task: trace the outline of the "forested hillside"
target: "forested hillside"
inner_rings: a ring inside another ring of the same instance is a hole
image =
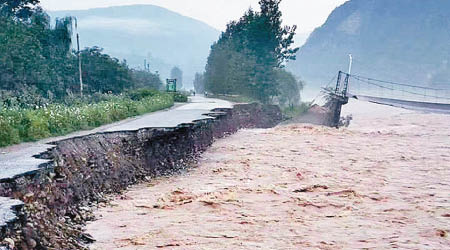
[[[338,70],[347,71],[349,52],[354,56],[353,73],[381,79],[420,84],[427,86],[440,87],[444,84],[450,82],[450,1],[446,0],[351,0],[334,10],[324,25],[313,32],[306,43],[297,54],[297,61],[289,63],[289,69],[306,80],[309,84],[319,86],[329,81],[333,75],[336,75]]]
[[[177,65],[184,73],[184,86],[191,88],[195,73],[203,69],[212,43],[218,38],[220,32],[204,23],[157,6],[149,5],[132,5],[74,11],[65,11],[49,12],[52,17],[76,16],[78,20],[82,47],[89,46],[99,46],[105,49],[106,53],[121,59],[126,59],[129,65],[134,68],[143,68],[145,58],[152,72],[159,71],[162,79],[169,78],[171,69]]]

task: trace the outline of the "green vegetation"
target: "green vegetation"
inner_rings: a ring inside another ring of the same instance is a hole
[[[277,98],[278,103],[283,107],[292,107],[301,105],[300,91],[303,90],[305,84],[303,81],[299,80],[292,74],[282,69],[278,69],[280,70],[276,70],[276,77],[278,84],[278,88],[279,94]]]
[[[107,53],[116,56],[127,59],[128,65],[135,68],[143,68],[144,58],[149,63],[151,72],[157,70],[161,76],[170,76],[171,69],[176,65],[183,71],[183,86],[190,85],[194,78],[194,73],[203,70],[205,66],[205,60],[208,56],[211,44],[218,39],[220,32],[207,24],[154,5],[133,5],[131,1],[126,1],[131,5],[100,8],[94,8],[86,10],[78,10],[52,11],[48,12],[52,18],[61,17],[72,15],[76,16],[80,22],[79,30],[81,34],[80,38],[83,43],[90,46],[99,45],[107,46]],[[108,20],[115,24],[113,29],[101,22],[91,22],[92,19]],[[144,23],[158,24],[150,27]]]
[[[75,19],[71,17],[57,19],[53,28],[50,24],[50,18],[39,6],[39,0],[0,0],[0,146],[5,146],[26,141],[32,141],[51,136],[58,136],[82,129],[88,129],[130,117],[170,107],[174,104],[174,99],[181,100],[183,96],[174,96],[157,91],[163,86],[159,76],[146,71],[130,69],[125,61],[121,62],[117,59],[103,53],[100,47],[85,48],[78,53],[72,50],[72,29]],[[82,96],[80,92],[78,57],[81,57],[84,88]]]
[[[306,113],[309,109],[311,105],[310,103],[304,103],[304,102],[299,105],[296,106],[286,107],[282,109],[283,117],[283,119],[288,120],[297,117],[301,116],[301,115]]]
[[[131,117],[167,108],[172,106],[174,102],[173,97],[168,94],[164,94],[150,90],[138,90],[125,95],[104,95],[99,103],[88,103],[84,102],[72,105],[58,104],[52,104],[32,109],[15,107],[17,108],[0,109],[0,147],[27,141],[32,141],[52,136],[62,135],[79,130],[92,128]]]
[[[132,100],[137,101],[141,100],[148,97],[152,97],[160,94],[160,92],[152,89],[147,89],[143,88],[145,89],[138,89],[131,91],[128,92],[128,95]]]
[[[51,28],[49,16],[36,5],[40,1],[31,0],[27,1],[0,1],[0,88],[3,92],[2,99],[4,95],[11,96],[33,95],[37,94],[48,100],[59,102],[72,95],[79,95],[80,91],[77,53],[71,50],[72,46],[72,26],[74,20],[71,16],[57,20],[55,26]],[[138,71],[130,69],[126,63],[102,53],[102,49],[95,47],[86,48],[81,51],[85,95],[97,93],[113,93],[118,94],[129,89],[140,88],[152,88],[159,89],[162,84],[158,76],[145,71]]]
[[[296,27],[282,26],[281,13],[279,9],[280,0],[259,0],[261,11],[257,12],[250,9],[239,20],[229,23],[226,30],[217,42],[213,44],[208,60],[204,77],[206,91],[216,94],[239,95],[256,99],[263,103],[278,103],[283,104],[295,98],[284,96],[286,93],[299,95],[298,83],[292,85],[289,78],[294,78],[291,73],[284,70],[284,64],[289,60],[293,60],[299,48],[291,48]],[[285,84],[293,88],[288,91],[282,91]]]
[[[195,92],[201,94],[205,92],[205,83],[204,74],[198,73],[196,73],[195,76],[194,81],[193,83]]]
[[[171,78],[177,80],[177,90],[181,90],[183,87],[183,74],[182,70],[178,67],[173,67],[171,71]]]
[[[34,12],[33,8],[36,8],[36,5],[39,4],[40,0],[0,0],[0,14],[6,16],[13,17],[19,20],[27,20]]]
[[[181,92],[178,92],[170,94],[172,95],[174,101],[177,102],[188,102],[188,98],[187,94],[179,93]]]

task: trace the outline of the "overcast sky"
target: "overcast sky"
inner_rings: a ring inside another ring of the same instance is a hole
[[[220,30],[224,30],[227,23],[232,20],[238,19],[250,6],[256,8],[258,5],[258,0],[41,0],[42,7],[47,10],[64,10],[85,9],[99,7],[139,4],[151,4],[163,7],[187,16],[203,21]],[[284,15],[283,17],[285,24],[290,25],[296,24],[298,28],[297,34],[309,33],[315,28],[323,24],[333,9],[348,0],[283,0],[281,7]]]

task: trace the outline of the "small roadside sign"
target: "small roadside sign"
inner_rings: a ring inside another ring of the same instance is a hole
[[[166,91],[169,92],[176,92],[177,90],[177,79],[166,79]]]

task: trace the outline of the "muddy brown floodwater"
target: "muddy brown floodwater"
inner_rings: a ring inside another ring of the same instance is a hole
[[[336,129],[300,124],[285,125],[270,129],[243,130],[227,138],[218,141],[204,154],[197,167],[182,175],[156,179],[148,183],[134,186],[107,206],[95,212],[98,219],[87,226],[87,232],[97,239],[93,249],[324,249],[386,249],[391,248],[414,249],[450,249],[450,116],[434,114],[423,114],[386,107],[376,107],[377,111],[354,116],[354,124],[347,129]]]

